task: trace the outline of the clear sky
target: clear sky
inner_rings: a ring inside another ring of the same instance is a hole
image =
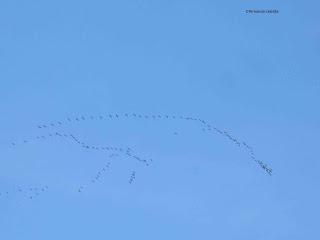
[[[320,22],[318,1],[147,1],[143,0],[117,1],[32,1],[0,0],[0,239],[12,240],[103,239],[165,239],[274,240],[319,239],[320,187],[319,165],[320,81],[319,67],[320,59]],[[279,9],[279,14],[246,14],[245,9]],[[253,159],[258,159],[273,169],[273,175],[269,176]],[[184,118],[204,119],[209,127],[198,121]],[[216,131],[214,127],[229,134],[230,138]],[[243,142],[253,148],[253,156]],[[239,147],[231,138],[240,143]]]

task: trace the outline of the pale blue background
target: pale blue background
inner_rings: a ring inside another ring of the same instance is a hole
[[[0,239],[12,240],[89,239],[241,239],[245,240],[272,239],[319,239],[319,159],[320,85],[319,81],[320,45],[319,1],[136,1],[28,1],[0,0],[0,7],[0,193]],[[154,164],[147,168],[129,159],[119,158],[109,159],[107,153],[85,151],[69,141],[58,139],[40,141],[11,147],[9,143],[51,132],[36,128],[38,124],[91,114],[96,115],[110,113],[180,114],[201,117],[247,142],[254,148],[257,155],[274,169],[274,175],[270,178],[252,161],[247,153],[222,137],[202,132],[195,125],[184,122],[140,120],[96,121],[65,125],[60,131],[73,133],[92,144],[131,146],[142,156],[154,159]],[[17,193],[17,186],[27,187],[48,185],[49,189],[33,200],[24,193]],[[91,186],[88,181],[110,159],[111,163],[109,175],[98,183]],[[278,8],[279,15],[247,15],[245,9]],[[132,170],[137,172],[134,184],[127,184]],[[81,194],[76,191],[81,183],[90,186]]]

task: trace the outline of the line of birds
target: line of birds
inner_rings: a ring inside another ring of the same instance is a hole
[[[102,146],[90,145],[80,140],[72,134],[70,134],[55,132],[56,133],[51,133],[44,135],[34,137],[27,140],[24,140],[21,144],[31,143],[35,140],[44,140],[44,139],[56,137],[70,139],[72,140],[83,148],[92,150],[112,152],[116,152],[120,154],[123,154],[140,162],[148,166],[153,162],[153,159],[144,159],[135,154],[134,154],[133,150],[129,147],[122,147],[106,146]],[[12,143],[13,147],[19,145],[15,142]]]
[[[180,116],[175,115],[159,114],[152,114],[154,115],[132,113],[118,114],[113,114],[107,113],[109,114],[97,115],[83,116],[72,118],[68,117],[67,119],[55,122],[52,122],[48,124],[41,124],[37,126],[40,129],[44,129],[52,127],[55,127],[63,125],[74,122],[78,122],[88,120],[96,120],[128,118],[157,120],[155,119],[170,119],[190,121],[196,122],[201,124],[202,131],[209,132],[214,132],[219,134],[225,137],[235,144],[235,145],[239,147],[243,146],[249,154],[251,159],[255,161],[258,165],[270,175],[272,175],[273,170],[267,164],[262,161],[257,159],[254,153],[253,148],[249,146],[246,142],[239,140],[226,131],[223,131],[214,126],[213,126],[206,121],[200,118]],[[177,135],[176,131],[173,135]]]
[[[109,171],[110,165],[112,163],[108,162],[102,167],[102,168],[98,170],[95,176],[90,180],[91,184],[94,184],[99,181],[101,177]],[[83,186],[85,185],[83,185],[79,187],[78,190],[79,193],[83,192],[85,187]],[[118,155],[114,155],[111,157],[113,157]]]

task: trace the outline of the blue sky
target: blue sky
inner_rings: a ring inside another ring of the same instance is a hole
[[[139,1],[4,1],[0,1],[0,131],[0,233],[1,239],[95,239],[99,238],[122,239],[303,239],[319,239],[317,225],[319,213],[319,132],[320,113],[318,107],[320,100],[319,63],[320,54],[319,3],[315,1],[300,2],[294,1]],[[255,157],[274,169],[270,177],[252,158],[248,150],[243,144],[239,147],[224,135],[214,131],[213,127],[227,132],[237,140],[248,144],[253,148]],[[278,8],[279,14],[246,14],[245,9]],[[204,119],[213,129],[204,128],[198,120],[179,119],[180,116]],[[73,139],[71,135],[88,145],[100,148],[87,150]],[[133,171],[136,177],[133,182],[128,184]],[[133,156],[148,160],[148,165]],[[132,157],[125,153],[129,146]],[[99,149],[108,146],[114,150]]]

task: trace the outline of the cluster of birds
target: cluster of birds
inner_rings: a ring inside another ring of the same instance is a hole
[[[29,199],[32,200],[38,197],[42,194],[46,192],[49,188],[47,185],[46,185],[39,187],[40,186],[34,187],[36,186],[26,186],[24,187],[20,186],[12,187],[14,188],[10,191],[0,192],[0,198],[3,197],[8,197],[13,194],[21,194],[25,196]]]
[[[225,137],[237,146],[242,147],[249,153],[251,159],[259,165],[267,174],[272,175],[273,170],[265,163],[261,160],[257,159],[253,151],[253,148],[249,146],[246,142],[239,140],[226,131],[223,131],[212,125],[207,121],[200,118],[183,116],[163,114],[148,114],[126,113],[122,114],[114,113],[116,114],[107,113],[109,114],[97,115],[91,115],[87,116],[81,115],[83,116],[73,118],[69,117],[64,120],[49,123],[45,124],[39,124],[37,127],[40,129],[44,129],[56,127],[72,123],[73,122],[79,122],[89,120],[94,120],[121,119],[119,118],[126,119],[141,119],[158,120],[162,119],[166,120],[167,119],[180,120],[194,122],[200,124],[202,131],[216,133],[221,135]],[[148,164],[146,161],[139,159],[136,160],[144,162],[147,166]],[[177,132],[174,132],[174,136],[178,134]]]
[[[136,177],[136,172],[134,171],[132,171],[129,181],[130,184],[132,184]]]

